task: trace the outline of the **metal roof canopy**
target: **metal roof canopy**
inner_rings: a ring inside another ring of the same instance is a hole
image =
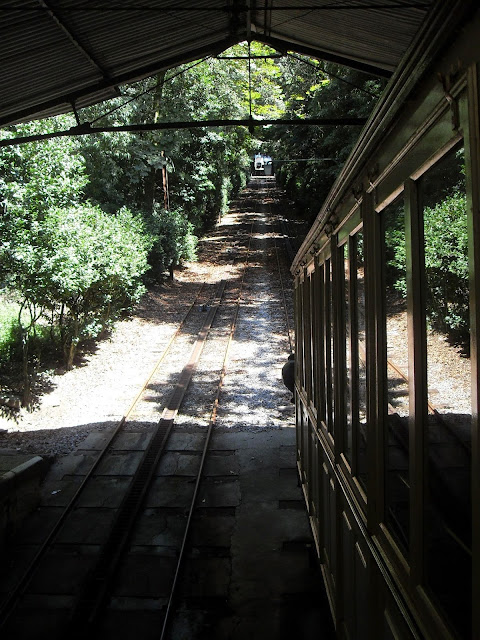
[[[297,0],[209,0],[55,0],[0,0],[0,126],[74,110],[118,95],[120,85],[152,75],[162,70],[209,55],[217,55],[238,42],[258,40],[280,51],[294,51],[355,68],[377,76],[388,77],[395,71],[432,6],[445,3],[434,0]]]

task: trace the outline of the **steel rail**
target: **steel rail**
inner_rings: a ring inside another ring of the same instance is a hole
[[[237,298],[235,313],[231,325],[216,393],[212,409],[197,476],[193,494],[178,558],[174,576],[166,608],[162,629],[160,636],[160,640],[165,640],[169,628],[176,592],[178,581],[183,567],[183,563],[191,529],[191,524],[196,504],[206,458],[211,438],[212,432],[216,423],[217,414],[220,401],[220,396],[223,386],[224,379],[227,371],[227,367],[230,350],[238,323],[238,316],[241,303],[246,271],[248,267],[248,261],[253,231],[253,222],[250,229],[249,241],[247,248],[247,255],[242,274],[239,294]]]
[[[104,544],[94,568],[88,574],[82,586],[71,616],[70,633],[83,635],[85,628],[95,622],[109,594],[109,589],[116,572],[120,560],[129,541],[134,525],[152,480],[154,473],[169,437],[182,402],[193,375],[223,296],[226,282],[222,280],[219,284],[215,295],[215,299],[199,332],[187,361],[163,411],[162,415],[127,492],[122,501],[115,518],[108,539]]]
[[[286,300],[285,286],[281,271],[281,267],[279,257],[279,252],[277,242],[274,236],[274,244],[280,284],[282,295],[285,320],[287,330],[287,334],[289,346],[290,355],[294,350],[293,343],[294,345],[294,340],[292,340],[292,329],[290,323],[288,312],[288,306]],[[270,203],[267,204],[263,203],[263,206],[266,206],[270,215],[272,214],[271,205]],[[267,194],[270,190],[270,184],[268,180],[264,183],[267,188]],[[283,220],[280,224],[280,227],[283,222]]]
[[[288,339],[289,347],[289,351],[291,355],[294,351],[294,341],[292,338],[292,330],[289,317],[288,311],[288,307],[286,299],[285,287],[281,271],[281,267],[280,263],[278,246],[277,245],[276,238],[274,238],[275,249],[278,271],[281,290],[282,294],[283,304],[284,313]]]
[[[12,591],[0,605],[0,629],[7,622],[19,599],[23,594],[31,579],[35,570],[64,523],[67,517],[72,511],[81,493],[110,448],[114,440],[123,428],[129,416],[134,409],[152,378],[165,358],[171,346],[183,327],[186,321],[196,304],[201,293],[207,284],[203,282],[198,289],[193,301],[182,318],[176,330],[171,336],[160,357],[135,397],[104,445],[97,458],[79,485],[72,498],[61,514],[20,579]]]

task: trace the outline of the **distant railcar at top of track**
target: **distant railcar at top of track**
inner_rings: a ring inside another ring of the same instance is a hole
[[[270,176],[274,175],[274,164],[271,156],[259,154],[255,154],[254,161],[253,159],[251,170],[252,175],[257,176]]]

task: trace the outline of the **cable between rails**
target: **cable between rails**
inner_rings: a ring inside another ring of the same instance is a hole
[[[169,598],[167,605],[161,633],[160,640],[165,640],[169,627],[175,599],[177,585],[181,572],[190,533],[191,523],[196,505],[197,498],[202,478],[204,466],[210,442],[212,432],[215,427],[220,399],[222,389],[227,370],[228,361],[231,347],[237,326],[240,307],[242,300],[242,295],[245,279],[245,275],[248,267],[251,241],[253,233],[253,224],[252,222],[250,230],[249,241],[247,249],[247,255],[242,274],[242,278],[240,284],[240,290],[237,299],[235,313],[231,325],[221,371],[207,431],[193,494],[178,558]]]

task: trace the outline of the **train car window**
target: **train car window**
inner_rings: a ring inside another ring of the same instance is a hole
[[[345,363],[343,384],[344,388],[343,404],[344,416],[344,440],[343,453],[351,468],[351,472],[360,482],[365,491],[367,473],[366,462],[366,379],[364,269],[363,256],[363,231],[359,230],[351,235],[345,243],[339,248],[340,262],[343,266],[341,274],[343,291],[341,298],[343,307],[342,312],[343,359]]]
[[[311,391],[311,368],[312,346],[312,328],[311,305],[311,296],[312,280],[310,274],[306,274],[303,286],[303,313],[302,315],[304,323],[303,331],[304,351],[304,375],[302,380],[302,384],[308,399],[310,399]]]
[[[434,166],[420,181],[420,200],[423,212],[423,229],[427,380],[428,414],[425,419],[424,460],[427,502],[424,519],[425,577],[428,589],[462,638],[471,637],[471,503],[471,376],[469,354],[469,297],[467,233],[467,212],[463,149],[457,149]]]
[[[352,464],[352,398],[353,374],[351,337],[352,339],[351,322],[352,317],[351,310],[351,280],[350,257],[350,249],[348,242],[339,248],[339,263],[343,266],[341,274],[342,279],[343,327],[343,356],[345,364],[344,377],[342,385],[344,389],[344,425],[345,431],[343,452],[349,463]]]
[[[325,375],[325,351],[324,336],[325,304],[325,283],[324,264],[317,264],[315,271],[315,289],[313,293],[314,315],[314,366],[312,367],[314,379],[313,382],[313,399],[317,414],[317,424],[326,423],[326,398]]]
[[[302,384],[304,373],[303,342],[303,320],[302,316],[303,306],[303,300],[302,287],[301,283],[297,283],[295,290],[295,298],[296,300],[295,305],[299,312],[296,316],[295,321],[296,357],[295,359],[296,375],[297,380]]]
[[[302,479],[306,486],[309,487],[309,455],[310,433],[310,423],[308,418],[308,414],[303,403],[300,403],[300,413],[299,417],[300,433],[299,443],[300,447],[300,458],[302,461]]]
[[[354,322],[354,345],[356,392],[355,428],[354,432],[355,440],[355,467],[357,476],[365,491],[367,486],[367,424],[366,401],[366,356],[365,333],[365,316],[364,257],[363,230],[359,230],[352,239],[352,253],[354,264],[352,271],[355,275],[354,288],[353,292],[356,303],[354,307],[355,311]]]
[[[315,414],[317,405],[316,401],[317,395],[315,370],[316,364],[316,338],[315,334],[317,321],[317,306],[316,302],[317,292],[317,274],[314,269],[309,276],[309,296],[310,322],[308,339],[309,338],[309,368],[308,390],[309,398],[312,408]]]
[[[325,302],[324,306],[325,312],[325,318],[324,323],[325,329],[324,333],[325,339],[325,355],[326,359],[325,366],[325,381],[326,387],[325,391],[326,405],[326,424],[328,432],[334,437],[334,378],[333,373],[334,357],[333,302],[332,275],[332,266],[330,258],[325,261],[324,284]]]
[[[409,452],[410,445],[408,424],[409,418],[408,361],[408,346],[406,292],[405,216],[403,197],[392,202],[381,214],[384,240],[383,281],[385,308],[385,360],[384,364],[385,378],[385,392],[384,423],[386,427],[385,440],[385,524],[401,549],[405,552],[409,549],[409,515],[410,503]]]

